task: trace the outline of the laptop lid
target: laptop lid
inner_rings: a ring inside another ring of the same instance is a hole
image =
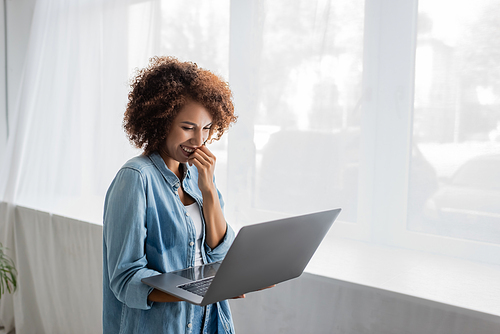
[[[292,217],[243,227],[240,231],[219,268],[205,296],[203,303],[210,304],[217,301],[229,298],[260,289],[295,278],[300,276],[327,233],[340,212],[340,208],[306,215]]]
[[[336,209],[276,220],[268,222],[245,226],[241,229],[221,264],[207,265],[154,276],[141,280],[146,284],[195,304],[206,305],[254,291],[300,276],[342,209]],[[212,276],[215,271],[215,275],[204,298],[183,290],[177,286],[195,279]]]

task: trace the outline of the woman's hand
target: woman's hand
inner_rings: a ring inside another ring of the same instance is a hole
[[[198,185],[203,197],[203,215],[205,220],[206,232],[206,236],[205,241],[208,246],[213,249],[219,245],[223,239],[226,233],[227,226],[221,207],[217,190],[213,181],[215,169],[216,159],[210,150],[203,144],[201,147],[197,149],[189,156],[188,163],[191,165],[195,165],[198,170]]]
[[[162,291],[155,289],[154,288],[148,296],[148,300],[154,302],[176,302],[183,301],[177,297],[174,296],[166,293]]]
[[[230,299],[241,299],[247,297],[245,296],[247,295],[244,294],[237,296]],[[276,286],[276,284],[260,289],[256,290],[257,291],[261,291],[267,289],[272,288]]]
[[[276,286],[276,284],[274,284],[272,285],[258,290],[256,291],[261,291],[267,289],[272,288]]]
[[[230,299],[242,299],[246,297],[246,296],[247,295],[243,294],[232,298]]]
[[[199,176],[198,181],[198,185],[202,193],[205,194],[206,192],[215,190],[215,186],[213,182],[213,178],[215,170],[216,158],[210,150],[203,144],[201,147],[197,149],[189,156],[188,163],[197,167]]]

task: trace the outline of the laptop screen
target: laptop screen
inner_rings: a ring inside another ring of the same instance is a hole
[[[178,275],[191,280],[196,281],[207,278],[213,277],[216,273],[220,266],[221,262],[216,262],[200,266],[193,267],[177,271],[170,273],[173,274]]]

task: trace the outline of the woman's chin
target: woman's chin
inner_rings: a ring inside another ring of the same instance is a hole
[[[189,156],[184,154],[183,154],[178,157],[178,161],[181,163],[187,163],[189,159]]]

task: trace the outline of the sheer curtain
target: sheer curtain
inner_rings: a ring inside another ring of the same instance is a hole
[[[8,202],[97,223],[101,220],[99,209],[106,186],[123,159],[135,153],[129,148],[120,128],[123,109],[126,103],[128,74],[126,34],[127,20],[127,6],[121,2],[100,1],[79,1],[68,3],[64,1],[37,1],[33,17],[30,40],[20,87],[14,110],[10,112],[12,119],[11,130],[1,182],[2,198]]]
[[[342,206],[341,216],[324,243],[316,268],[326,276],[335,276],[340,270],[328,264],[332,256],[346,256],[349,267],[359,274],[373,244],[433,253],[499,264],[498,211],[467,207],[468,220],[454,226],[437,216],[451,211],[437,191],[453,186],[455,170],[468,159],[486,153],[498,153],[498,79],[489,73],[500,68],[494,57],[475,55],[491,37],[449,40],[443,33],[443,17],[459,17],[470,11],[448,13],[445,9],[456,6],[443,1],[438,4],[375,0],[309,1],[229,0],[203,1],[129,0],[36,0],[24,68],[13,110],[9,110],[10,133],[0,169],[0,240],[9,247],[19,267],[20,292],[1,298],[0,323],[21,333],[37,331],[55,332],[93,323],[88,332],[100,331],[100,226],[104,194],[115,173],[127,159],[141,153],[129,145],[120,125],[127,101],[128,81],[136,67],[143,67],[154,55],[173,55],[223,75],[230,83],[239,120],[222,140],[209,146],[219,159],[215,176],[226,201],[226,219],[235,227],[270,219]],[[479,26],[471,30],[471,36],[493,36],[499,23],[487,15],[490,1],[477,2]],[[479,190],[462,184],[463,191],[474,191],[488,203],[497,203],[498,189]],[[337,254],[339,238],[364,242],[355,252]],[[479,184],[492,182],[497,170],[488,163]],[[76,312],[65,318],[64,304],[69,309],[85,308],[88,312]],[[91,282],[90,290],[66,291]],[[456,28],[475,24],[457,19]],[[52,296],[39,292],[50,284]],[[457,72],[464,74],[459,85],[455,79]],[[478,59],[490,64],[486,71]],[[66,266],[77,270],[68,275]],[[57,323],[47,319],[66,319]]]
[[[19,289],[15,294],[1,297],[0,322],[8,330],[15,326],[18,333],[48,332],[70,332],[77,326],[89,332],[100,332],[100,318],[101,246],[100,227],[80,221],[99,223],[101,218],[103,195],[111,178],[125,159],[137,153],[127,143],[120,126],[126,100],[128,76],[127,43],[128,3],[120,1],[68,1],[41,0],[35,2],[28,45],[21,79],[13,110],[9,110],[10,131],[6,151],[1,160],[0,195],[3,202],[2,209],[1,239],[17,262]]]

